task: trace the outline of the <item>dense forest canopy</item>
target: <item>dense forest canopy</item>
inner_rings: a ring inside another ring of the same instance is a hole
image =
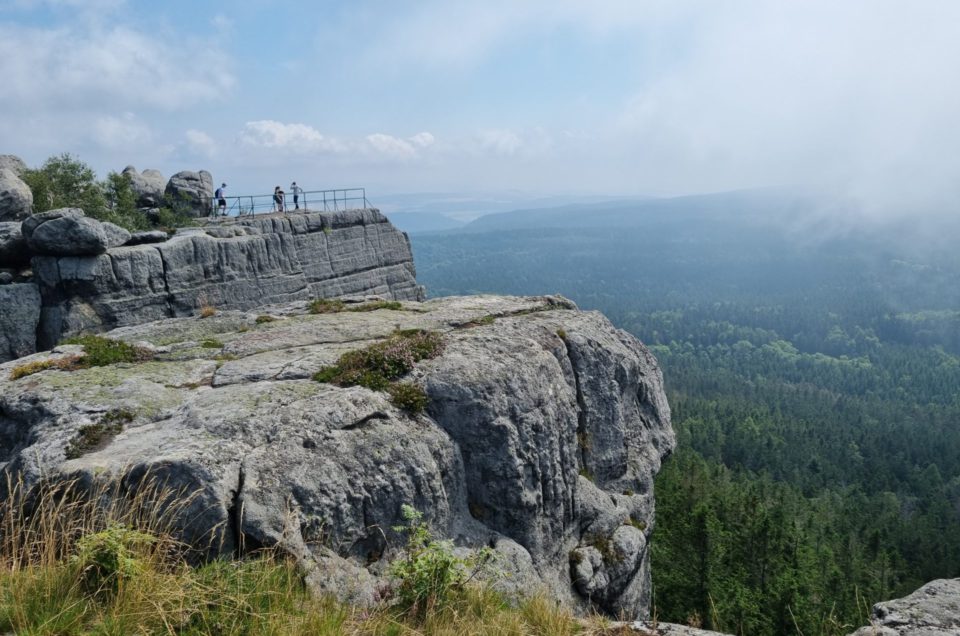
[[[804,211],[814,200],[766,192],[690,198],[668,202],[640,201],[489,216],[456,231],[412,236],[419,279],[433,296],[465,293],[564,294],[586,309],[598,309],[649,345],[662,363],[679,443],[657,480],[657,523],[653,545],[654,596],[658,618],[743,634],[844,634],[865,623],[872,603],[906,593],[933,578],[960,576],[960,284],[960,259],[942,243],[928,241],[914,222],[859,229]]]

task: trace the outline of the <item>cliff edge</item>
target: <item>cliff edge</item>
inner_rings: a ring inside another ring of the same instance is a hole
[[[105,336],[137,345],[144,359],[98,367],[54,362],[86,355],[83,345],[68,345],[0,365],[0,467],[31,484],[72,479],[88,484],[118,479],[128,494],[152,479],[193,494],[177,525],[181,536],[214,554],[236,555],[264,546],[277,546],[300,559],[312,586],[358,602],[375,602],[389,562],[404,541],[392,528],[402,522],[401,506],[408,503],[423,512],[433,531],[465,550],[488,546],[499,553],[497,586],[530,594],[540,589],[575,609],[641,618],[650,612],[650,537],[654,524],[653,477],[675,443],[658,363],[638,339],[614,327],[600,313],[580,311],[563,298],[474,296],[414,302],[336,306],[337,313],[310,314],[304,301],[247,311],[220,311],[212,316],[171,318],[113,330]],[[424,332],[443,339],[442,353],[416,363],[403,379],[423,388],[426,410],[418,415],[398,408],[385,391],[315,381],[312,374],[338,362],[343,354]],[[198,236],[181,238],[170,252],[197,250],[211,242]],[[304,234],[289,233],[289,239],[269,238],[271,254],[279,254]],[[101,263],[134,263],[141,250],[129,250]],[[198,281],[188,271],[170,275]]]

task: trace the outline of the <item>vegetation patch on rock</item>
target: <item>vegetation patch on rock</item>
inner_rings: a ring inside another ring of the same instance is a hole
[[[77,433],[67,446],[65,450],[66,459],[76,459],[88,453],[104,447],[113,437],[122,432],[124,425],[132,421],[135,417],[132,412],[125,410],[114,410],[103,414],[96,423],[80,427]]]
[[[63,341],[63,344],[78,344],[84,346],[84,354],[78,362],[80,368],[96,366],[105,366],[120,363],[131,363],[142,362],[152,359],[153,355],[149,350],[121,341],[94,335],[87,335],[69,338]]]
[[[341,355],[336,364],[322,369],[312,376],[314,380],[343,387],[360,386],[378,391],[389,391],[395,406],[416,414],[425,408],[427,399],[421,388],[411,383],[394,383],[400,378],[410,372],[418,361],[435,358],[443,352],[444,340],[440,333],[420,330],[397,331],[389,338],[363,349],[350,351]]]

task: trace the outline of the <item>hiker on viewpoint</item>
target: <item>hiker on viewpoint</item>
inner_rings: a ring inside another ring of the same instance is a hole
[[[219,213],[221,216],[225,216],[226,212],[227,202],[226,202],[224,189],[227,187],[227,183],[222,183],[220,187],[216,191],[214,196],[217,201]]]
[[[295,206],[295,210],[299,210],[299,196],[303,189],[299,187],[294,180],[291,184],[291,193],[292,193]]]
[[[280,212],[284,212],[284,205],[283,203],[284,193],[281,189],[280,186],[276,186],[274,192],[273,196],[275,211]]]

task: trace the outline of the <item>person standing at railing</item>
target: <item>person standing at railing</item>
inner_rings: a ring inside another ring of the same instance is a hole
[[[284,198],[285,194],[278,184],[275,188],[273,196],[274,206],[276,212],[284,212]]]
[[[302,192],[302,187],[301,189],[294,180],[291,184],[291,193],[292,193],[295,206],[295,210],[299,210],[299,197]]]
[[[226,212],[227,202],[226,202],[224,189],[228,186],[226,183],[222,183],[220,187],[216,191],[214,196],[217,201],[219,213],[221,216],[225,216]]]

